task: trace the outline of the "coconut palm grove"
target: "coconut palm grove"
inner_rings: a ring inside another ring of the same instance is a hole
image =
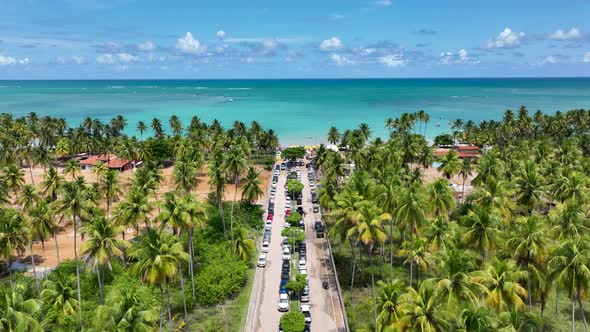
[[[64,119],[32,114],[22,117],[0,114],[0,331],[243,331],[261,239],[271,171],[282,162],[275,154],[281,149],[276,133],[255,121],[249,124],[236,121],[226,128],[216,120],[208,124],[195,117],[185,124],[176,116],[131,124],[120,114],[107,121],[87,117],[80,125],[68,124]],[[426,138],[431,122],[427,112],[404,113],[384,120],[389,136],[377,137],[366,123],[352,129],[331,127],[321,145],[304,147],[307,161],[318,179],[318,197],[331,246],[349,331],[588,331],[590,269],[590,111],[580,109],[556,113],[530,112],[523,106],[516,112],[508,110],[500,121],[453,121],[451,132],[436,136],[430,143]],[[303,315],[286,313],[282,331],[304,332]],[[125,134],[131,126],[139,137]]]

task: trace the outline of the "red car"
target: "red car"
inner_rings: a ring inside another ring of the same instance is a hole
[[[291,211],[292,210],[288,209],[285,211],[285,215],[288,216],[290,215]]]
[[[269,214],[266,219],[267,220],[273,221],[273,215],[271,214]]]

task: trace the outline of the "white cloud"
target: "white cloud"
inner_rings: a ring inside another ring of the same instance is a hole
[[[439,60],[441,64],[449,65],[458,64],[477,63],[478,61],[473,60],[465,49],[462,49],[455,53],[453,52],[445,52],[440,54],[440,60]]]
[[[577,27],[572,27],[569,31],[565,31],[560,29],[557,30],[553,33],[549,35],[549,38],[555,40],[569,40],[578,39],[582,38],[582,34],[579,29],[575,28]]]
[[[176,49],[182,53],[189,54],[193,54],[195,55],[205,53],[207,49],[206,45],[202,44],[198,39],[194,39],[191,32],[187,32],[183,38],[177,38]]]
[[[216,33],[216,35],[217,37],[222,39],[226,37],[226,32],[222,30],[218,30]]]
[[[117,53],[118,60],[123,63],[137,62],[141,59],[137,56],[132,55],[127,53],[119,53],[118,55]]]
[[[493,40],[489,40],[487,44],[487,48],[511,48],[516,47],[520,45],[525,34],[524,32],[520,32],[512,31],[508,26]]]
[[[378,1],[374,1],[374,4],[382,6],[388,6],[392,5],[392,1],[390,0],[376,0]]]
[[[112,54],[102,54],[96,57],[96,62],[100,64],[113,64],[115,61],[115,59]]]
[[[57,56],[56,62],[60,64],[73,64],[80,65],[85,63],[85,58],[80,56],[68,56],[64,57],[60,56],[58,58]]]
[[[336,65],[341,66],[350,65],[355,64],[355,62],[345,57],[338,54],[332,54],[330,58]]]
[[[279,42],[277,40],[273,39],[263,39],[260,44],[266,52],[275,48],[279,45]]]
[[[402,67],[406,65],[407,64],[407,60],[400,54],[391,54],[379,58],[378,61],[388,67]]]
[[[590,63],[590,52],[586,52],[583,57],[583,62]]]
[[[363,56],[367,56],[372,54],[376,52],[377,51],[376,48],[368,47],[370,48],[363,48],[360,50],[360,54]]]
[[[150,41],[146,41],[146,42],[138,44],[137,47],[140,51],[153,51],[157,49],[156,44]]]
[[[542,62],[542,64],[554,64],[558,63],[558,59],[554,56],[547,56]]]
[[[341,40],[340,39],[336,37],[332,37],[332,38],[324,40],[322,42],[319,46],[321,50],[326,51],[334,51],[339,50],[343,48],[343,44]]]
[[[30,59],[28,57],[22,58],[17,58],[8,56],[4,56],[0,55],[0,66],[17,65],[25,65],[30,63]]]

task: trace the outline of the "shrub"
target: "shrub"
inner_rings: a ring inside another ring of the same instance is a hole
[[[289,223],[292,227],[296,227],[298,226],[300,221],[302,218],[301,214],[299,214],[299,213],[295,211],[285,218],[285,221]]]
[[[280,322],[281,329],[285,332],[303,332],[305,328],[305,318],[303,314],[299,312],[292,311],[285,314],[281,317]]]
[[[206,262],[208,263],[195,275],[195,281],[196,299],[199,304],[204,306],[208,306],[223,302],[228,297],[238,292],[243,286],[246,280],[247,264],[241,261],[224,259],[217,259]]]

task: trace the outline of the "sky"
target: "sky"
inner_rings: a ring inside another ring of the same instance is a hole
[[[521,77],[590,76],[590,1],[584,0],[321,0],[284,1],[280,0],[179,0],[165,1],[143,0],[0,0],[0,79],[176,79],[275,78],[337,78],[476,77]]]

